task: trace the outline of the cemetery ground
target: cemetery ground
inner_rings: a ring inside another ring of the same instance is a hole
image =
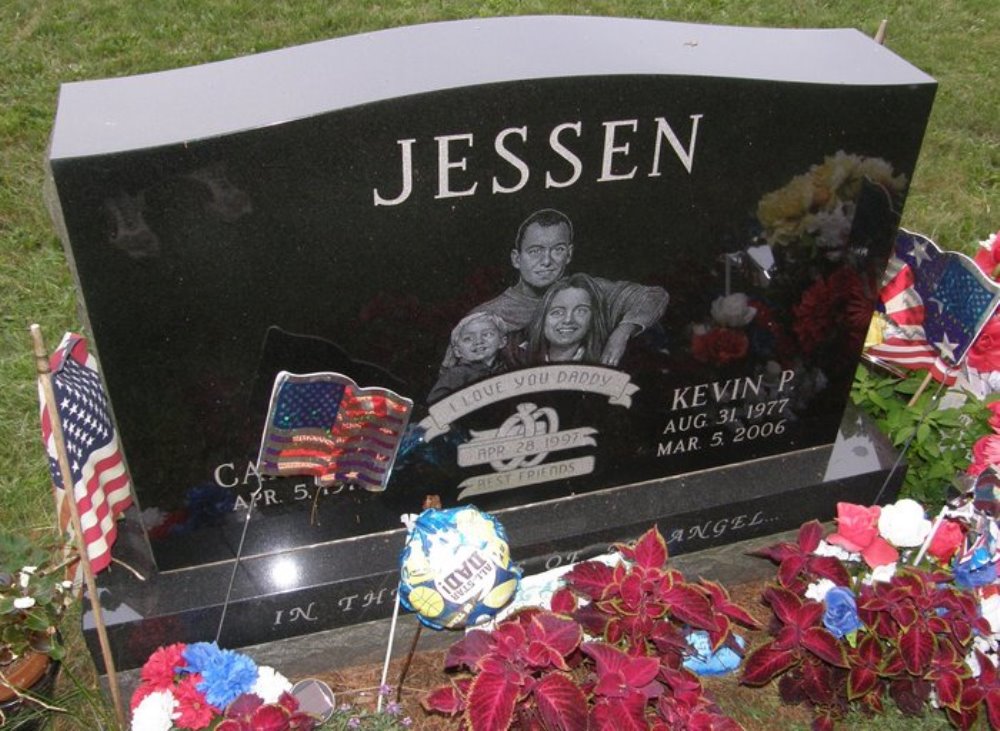
[[[306,0],[294,3],[182,2],[171,0],[148,4],[82,0],[71,5],[50,0],[9,0],[0,6],[0,383],[0,524],[35,535],[53,531],[53,512],[46,465],[39,438],[37,397],[27,324],[40,322],[51,349],[65,330],[81,330],[71,275],[42,198],[45,152],[60,83],[156,71],[229,58],[349,34],[414,23],[488,15],[551,13],[625,16],[708,23],[790,27],[854,27],[873,35],[882,17],[889,19],[887,46],[939,81],[938,94],[902,220],[905,227],[927,234],[945,248],[973,251],[976,241],[997,228],[1000,140],[995,109],[999,93],[995,50],[1000,10],[992,0],[921,0],[880,4],[851,0],[832,2],[765,3],[749,0],[668,3],[640,1],[550,2],[499,0],[490,3],[393,1],[376,4]],[[69,713],[57,716],[56,728],[77,729],[110,728],[111,713],[95,690],[94,673],[74,616],[64,627],[71,658],[59,684]],[[748,728],[808,728],[808,712],[782,707],[773,688],[747,689],[732,677],[709,682],[722,707]],[[943,715],[915,722],[893,711],[878,719],[850,718],[845,728],[945,728]],[[442,652],[420,653],[405,683],[408,688],[431,687],[441,682]],[[336,690],[377,686],[379,669],[365,666],[329,676]],[[736,599],[763,618],[757,599],[760,584],[729,587]],[[424,728],[451,728],[445,720],[425,721],[416,704],[416,692],[403,695],[407,712]]]

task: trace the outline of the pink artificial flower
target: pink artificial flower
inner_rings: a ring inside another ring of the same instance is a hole
[[[929,545],[927,553],[943,564],[948,564],[961,545],[964,537],[964,532],[961,524],[956,521],[946,519],[940,523]]]
[[[1000,399],[989,403],[986,407],[990,410],[991,415],[988,421],[989,426],[997,433],[1000,433]]]
[[[973,476],[977,476],[991,465],[1000,465],[1000,434],[991,434],[980,438],[974,445],[972,450],[973,458],[972,463],[967,469],[967,474]]]
[[[837,530],[826,538],[829,543],[839,546],[849,551],[860,553],[868,565],[873,568],[895,562],[899,559],[899,553],[878,533],[878,521],[881,511],[879,506],[866,507],[848,503],[838,502],[837,507]]]
[[[183,660],[182,655],[186,648],[186,643],[175,643],[158,649],[152,653],[140,671],[141,678],[155,689],[164,689],[171,688],[174,684],[176,668],[185,664]]]

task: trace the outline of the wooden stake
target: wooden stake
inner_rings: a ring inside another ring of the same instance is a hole
[[[909,407],[914,406],[919,398],[923,393],[932,380],[932,373],[928,370],[927,374],[915,393],[913,395],[907,405]]]
[[[874,37],[875,42],[881,45],[884,45],[886,35],[887,25],[887,19],[882,19],[876,33]]]
[[[65,498],[70,508],[76,546],[90,599],[102,654],[107,672],[112,699],[118,721],[122,730],[128,727],[122,704],[118,679],[104,622],[95,578],[84,541],[82,526],[75,497],[75,489],[65,444],[61,421],[58,412],[51,380],[48,354],[38,325],[33,323],[30,327],[33,344],[39,383],[52,427],[52,436],[62,479],[63,489],[67,491]]]

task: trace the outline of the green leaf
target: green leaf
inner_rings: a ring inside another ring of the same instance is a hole
[[[932,429],[928,423],[924,422],[919,425],[916,430],[916,438],[918,443],[923,444],[932,438]]]

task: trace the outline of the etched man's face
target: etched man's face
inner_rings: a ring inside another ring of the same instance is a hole
[[[574,287],[570,287],[559,291],[555,294],[545,315],[544,336],[548,343],[563,349],[578,346],[585,339],[590,327],[592,316],[592,304],[590,295],[586,290]]]
[[[571,259],[573,250],[570,229],[564,222],[546,227],[534,222],[526,230],[520,246],[511,252],[512,265],[520,272],[521,279],[530,286],[543,292],[550,285],[562,277]]]
[[[455,343],[456,358],[464,362],[479,362],[491,359],[506,342],[506,338],[488,318],[474,319],[463,327]]]

